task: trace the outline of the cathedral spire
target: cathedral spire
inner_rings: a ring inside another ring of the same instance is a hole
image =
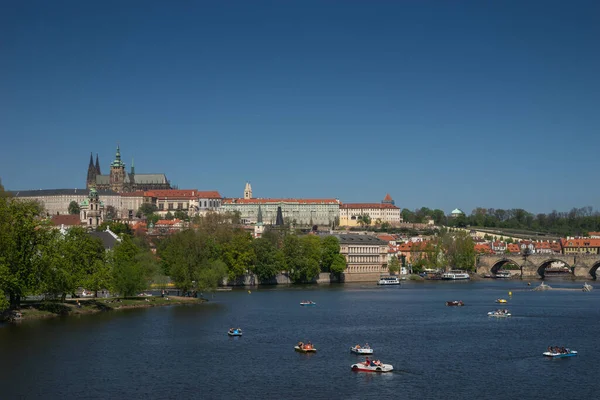
[[[90,158],[89,167],[93,167],[94,166],[93,161],[93,154],[91,151],[90,156]]]
[[[135,174],[134,159],[132,156],[131,171],[131,175],[134,175]]]
[[[96,161],[95,165],[96,173],[99,175],[101,175],[100,165],[99,163],[98,152],[96,156]]]
[[[90,160],[87,173],[86,184],[86,188],[89,188],[88,189],[96,184],[96,178],[97,174],[96,169],[93,162],[93,155],[94,154],[90,153]]]

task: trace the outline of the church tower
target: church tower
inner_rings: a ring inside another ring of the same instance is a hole
[[[95,166],[96,172],[97,175],[101,175],[101,173],[99,161],[98,155],[97,153]]]
[[[120,193],[124,191],[125,181],[125,175],[126,175],[124,162],[121,161],[120,149],[118,145],[117,148],[115,159],[111,164],[110,169],[110,189],[116,192]]]
[[[249,182],[246,182],[245,188],[244,191],[244,199],[252,199],[252,190],[251,186]]]
[[[91,152],[90,154],[90,160],[88,168],[86,183],[86,189],[90,189],[92,187],[96,185],[96,176],[98,175],[98,171],[93,162],[93,156]]]

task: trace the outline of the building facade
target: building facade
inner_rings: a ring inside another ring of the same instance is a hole
[[[359,226],[361,220],[360,216],[365,215],[369,217],[371,221],[371,224],[382,223],[388,223],[393,226],[399,225],[402,221],[401,212],[400,207],[396,207],[393,200],[388,193],[381,203],[346,203],[340,205],[340,211],[339,222],[340,226],[345,226],[350,227]]]
[[[381,275],[389,273],[388,266],[388,242],[382,240],[374,236],[369,235],[347,234],[334,235],[340,240],[340,252],[346,259],[346,269],[344,272],[344,282],[374,281],[378,281]]]
[[[104,219],[105,209],[104,203],[100,199],[97,191],[92,187],[89,192],[88,198],[83,201],[79,204],[80,208],[80,218],[83,224],[91,228],[96,228],[101,225]]]
[[[157,214],[164,216],[171,211],[171,215],[177,211],[182,211],[191,217],[204,214],[209,211],[218,211],[221,206],[222,198],[218,191],[199,191],[196,189],[187,189],[185,190],[155,190],[144,192],[144,202],[152,204],[157,207]]]
[[[572,238],[568,238],[560,240],[563,251],[563,254],[600,254],[600,239],[584,238]]]
[[[164,190],[172,188],[164,173],[152,174],[136,174],[133,162],[129,173],[125,171],[125,164],[121,159],[120,149],[117,145],[115,159],[110,165],[110,171],[108,175],[102,175],[97,154],[95,166],[91,155],[87,173],[86,186],[87,189],[94,187],[99,191],[106,190],[110,190],[118,193],[129,192],[155,190]]]

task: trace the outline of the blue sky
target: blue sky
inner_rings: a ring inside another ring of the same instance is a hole
[[[178,187],[217,190],[227,197],[242,196],[245,181],[251,181],[255,197],[338,198],[345,202],[379,202],[388,191],[400,207],[461,208],[469,213],[474,207],[521,208],[540,213],[589,205],[600,208],[597,159],[600,146],[600,54],[598,50],[600,2],[594,1],[194,1],[132,1],[55,1],[4,2],[0,14],[0,178],[7,189],[69,188],[84,187],[90,152],[98,153],[105,174],[118,142],[128,170],[133,156],[137,173],[163,172]]]

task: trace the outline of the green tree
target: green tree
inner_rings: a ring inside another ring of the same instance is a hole
[[[369,226],[371,223],[371,217],[367,214],[362,214],[358,216],[357,221],[361,226]]]
[[[95,229],[100,232],[104,231],[108,228],[114,233],[118,235],[123,235],[133,236],[133,231],[130,225],[126,223],[119,222],[113,221],[104,221]]]
[[[228,267],[228,273],[229,279],[234,279],[250,272],[250,267],[255,257],[254,250],[252,244],[252,237],[250,233],[242,230],[237,230],[230,241],[222,245],[223,251],[222,259]]]
[[[273,278],[284,269],[284,262],[283,253],[277,249],[273,243],[269,240],[264,238],[259,238],[254,240],[252,244],[253,246],[255,256],[254,271],[260,281],[267,281]]]
[[[151,203],[144,203],[139,207],[138,211],[138,215],[147,217],[152,214],[158,210],[156,205]]]
[[[199,270],[197,279],[196,288],[200,290],[211,290],[217,287],[225,276],[227,275],[227,267],[225,263],[219,260],[215,260],[211,261],[207,261],[202,264]]]
[[[315,236],[311,235],[301,238],[295,235],[290,235],[285,237],[283,247],[283,251],[286,268],[290,275],[290,278],[295,282],[310,282],[319,275],[320,271],[319,264],[320,256],[320,252],[315,249],[315,244],[319,243],[314,239],[306,239],[306,237]],[[316,249],[321,248],[317,244]]]
[[[174,214],[174,218],[177,219],[185,221],[189,221],[190,219],[189,215],[183,211],[180,210],[176,210]]]
[[[341,254],[336,254],[331,264],[330,268],[330,272],[331,272],[339,276],[345,270],[347,265],[346,262],[346,258]]]
[[[80,208],[79,204],[75,201],[71,201],[69,204],[68,209],[68,213],[72,215],[78,215],[80,212]]]
[[[340,252],[340,246],[339,239],[336,237],[331,235],[324,238],[321,243],[322,252],[321,253],[321,270],[324,272],[329,272],[336,257]]]
[[[111,205],[107,205],[106,207],[105,216],[105,220],[110,221],[117,219],[117,211],[114,206]]]
[[[392,256],[389,262],[388,263],[388,269],[390,274],[395,274],[399,272],[400,270],[400,264],[398,259],[397,256]]]
[[[30,293],[37,293],[41,286],[42,279],[39,247],[46,238],[46,227],[40,224],[37,218],[41,215],[43,209],[39,203],[27,201],[16,201],[6,196],[0,196],[0,291],[9,296],[11,309],[18,309],[22,297]]]
[[[164,218],[167,220],[173,220],[175,217],[171,212],[170,210],[169,212],[167,212]]]
[[[112,276],[113,288],[123,297],[132,296],[147,288],[147,276],[143,267],[144,255],[141,255],[141,250],[130,237],[124,236],[120,244],[114,247],[111,258],[112,270]]]

